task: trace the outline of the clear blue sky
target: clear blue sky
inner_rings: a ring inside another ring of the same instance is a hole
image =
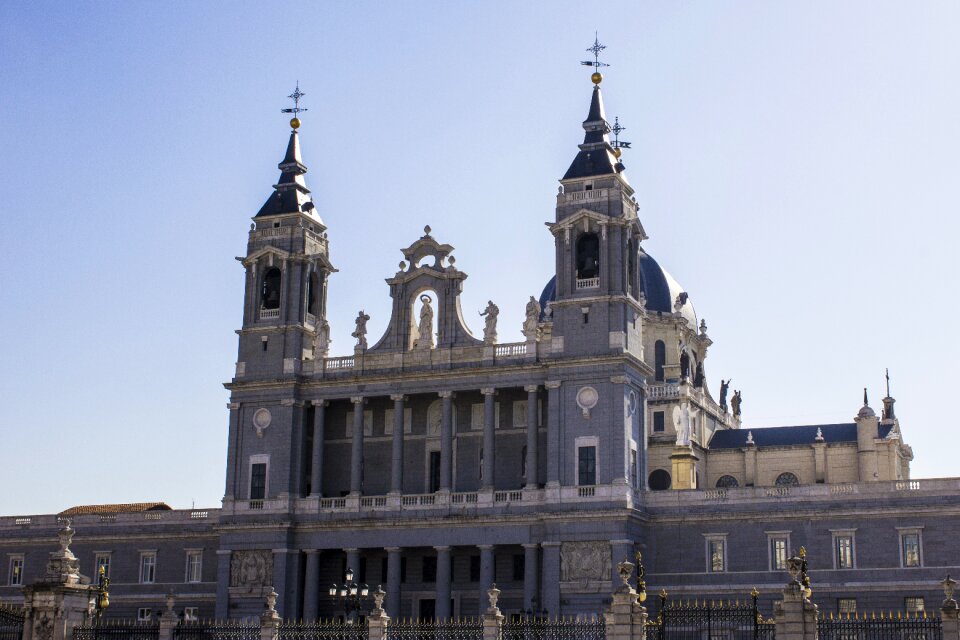
[[[501,341],[518,340],[526,296],[539,293],[553,269],[553,242],[543,223],[552,218],[557,182],[576,152],[589,99],[588,69],[578,65],[597,30],[608,47],[604,92],[609,118],[619,115],[634,149],[624,157],[650,239],[643,246],[684,285],[715,342],[705,367],[712,390],[727,376],[743,393],[747,427],[849,421],[858,409],[864,385],[878,407],[888,366],[905,437],[915,450],[914,476],[957,476],[953,395],[958,350],[952,321],[958,316],[956,243],[960,194],[960,4],[954,2],[579,2],[337,2],[319,3],[120,2],[0,3],[0,190],[4,356],[0,374],[1,514],[54,512],[79,503],[165,500],[177,507],[216,506],[222,494],[228,411],[222,382],[231,378],[241,317],[242,269],[233,258],[244,253],[248,224],[276,180],[288,129],[281,110],[297,79],[307,95],[302,138],[308,181],[329,230],[335,274],[329,299],[335,354],[349,352],[353,317],[366,308],[372,340],[384,330],[390,308],[387,284],[405,247],[430,223],[438,239],[456,246],[457,265],[466,272],[464,311],[479,333],[477,313],[491,297],[501,306]]]

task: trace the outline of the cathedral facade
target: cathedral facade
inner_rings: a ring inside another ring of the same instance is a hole
[[[597,72],[579,149],[561,181],[550,231],[555,248],[556,274],[526,304],[523,342],[504,344],[497,340],[498,307],[491,301],[485,310],[483,335],[474,335],[463,319],[459,298],[467,279],[453,252],[429,227],[403,250],[398,270],[387,278],[393,313],[383,336],[368,336],[364,311],[356,316],[353,355],[330,357],[327,305],[349,273],[338,275],[325,224],[310,197],[295,118],[274,190],[254,217],[244,258],[245,292],[235,375],[231,381],[224,497],[220,509],[172,510],[162,504],[79,507],[69,513],[0,517],[0,601],[17,602],[23,586],[40,574],[62,518],[71,517],[76,533],[72,547],[88,576],[103,571],[111,578],[112,615],[150,617],[172,591],[183,616],[238,618],[258,615],[270,586],[279,593],[277,608],[285,617],[314,619],[341,612],[327,590],[351,568],[360,582],[384,586],[388,615],[445,618],[480,614],[491,583],[503,590],[499,605],[508,614],[574,615],[599,612],[617,583],[616,563],[642,552],[649,586],[682,597],[740,598],[757,586],[767,609],[779,590],[788,557],[806,547],[817,600],[825,610],[922,608],[937,602],[938,580],[958,569],[955,529],[960,522],[960,480],[911,480],[912,450],[905,443],[889,392],[878,417],[866,399],[850,423],[741,429],[739,396],[722,380],[715,400],[703,368],[712,342],[687,293],[647,251],[636,200],[606,120]]]

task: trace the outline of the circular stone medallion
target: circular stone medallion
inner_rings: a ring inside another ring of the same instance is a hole
[[[252,420],[253,425],[257,432],[258,437],[262,437],[263,431],[271,424],[272,418],[270,411],[265,408],[259,408],[254,412]]]

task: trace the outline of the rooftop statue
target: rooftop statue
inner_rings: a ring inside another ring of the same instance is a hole
[[[317,322],[312,346],[314,359],[322,358],[327,356],[329,350],[330,338],[330,329],[329,324],[326,319],[318,319]]]
[[[721,409],[725,412],[727,411],[727,407],[726,400],[730,382],[732,382],[732,378],[725,381],[721,378],[720,391],[720,396],[719,405]]]
[[[525,317],[523,325],[523,333],[527,340],[539,340],[540,336],[539,321],[541,310],[541,306],[535,297],[531,295],[526,306]]]
[[[499,312],[498,306],[491,301],[488,301],[488,304],[484,311],[479,313],[480,317],[485,317],[484,336],[483,338],[484,344],[491,345],[495,344],[497,340],[497,319]]]
[[[734,394],[731,400],[732,411],[735,418],[739,418],[741,414],[741,407],[742,399],[740,390],[735,390]]]
[[[356,326],[355,331],[350,335],[358,340],[356,346],[365,349],[367,346],[366,334],[367,334],[366,324],[370,317],[361,309],[356,320]]]
[[[419,297],[422,305],[418,327],[417,327],[419,336],[414,345],[414,349],[426,350],[434,348],[433,322],[434,312],[431,305],[432,299],[429,295],[424,294]]]

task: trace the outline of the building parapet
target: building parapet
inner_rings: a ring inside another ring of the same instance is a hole
[[[133,523],[148,522],[181,523],[195,521],[217,520],[220,513],[220,508],[204,509],[150,511],[109,514],[90,514],[70,516],[69,519],[73,526],[109,523]],[[0,529],[21,529],[35,527],[50,527],[60,525],[65,518],[55,514],[44,514],[40,515],[25,515],[0,517]]]

